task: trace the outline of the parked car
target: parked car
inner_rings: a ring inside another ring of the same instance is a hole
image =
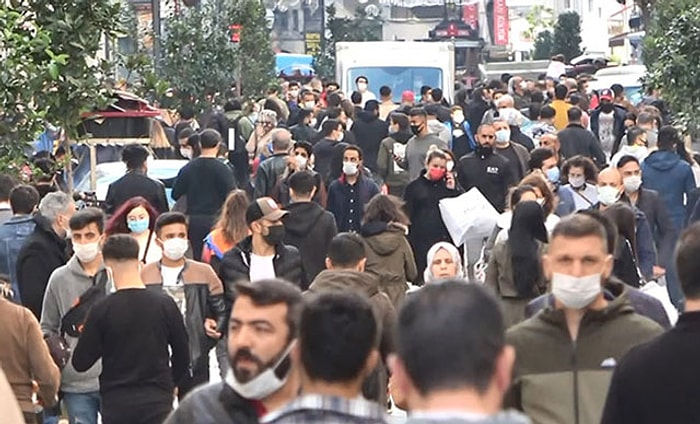
[[[589,81],[589,87],[596,91],[609,88],[614,84],[619,84],[623,86],[625,94],[629,101],[635,105],[640,103],[644,95],[643,88],[643,79],[646,72],[646,66],[642,65],[630,65],[626,66],[619,66],[602,69],[595,73],[594,80]]]

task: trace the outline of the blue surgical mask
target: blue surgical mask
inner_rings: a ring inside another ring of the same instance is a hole
[[[549,169],[545,172],[547,178],[549,182],[554,183],[555,183],[559,182],[560,176],[560,171],[558,167],[554,167]]]
[[[149,229],[149,218],[144,218],[144,219],[129,221],[127,223],[129,230],[133,232],[133,233],[140,234],[144,232]]]

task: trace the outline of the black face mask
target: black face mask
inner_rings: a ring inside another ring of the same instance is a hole
[[[422,131],[423,125],[412,125],[414,124],[410,125],[411,130],[414,135],[419,136]]]
[[[263,236],[264,240],[270,245],[276,245],[282,242],[285,236],[285,228],[282,224],[268,227],[268,233]]]
[[[609,113],[613,111],[614,107],[614,104],[610,103],[604,103],[606,104],[601,104],[601,111],[605,113]]]
[[[475,151],[478,155],[487,156],[493,154],[493,147],[489,145],[485,145],[477,144]]]

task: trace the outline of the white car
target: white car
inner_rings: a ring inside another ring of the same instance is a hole
[[[627,66],[620,66],[605,68],[598,71],[594,76],[595,79],[589,82],[589,87],[594,90],[610,89],[613,84],[619,84],[623,86],[625,94],[632,104],[637,105],[642,99],[644,95],[643,90],[643,79],[646,72],[646,66],[642,65],[629,65]]]

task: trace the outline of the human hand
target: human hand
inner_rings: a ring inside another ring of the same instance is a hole
[[[455,175],[451,172],[447,172],[445,176],[446,178],[446,185],[448,189],[452,189],[453,191],[456,187],[456,184],[454,176]]]
[[[219,340],[221,338],[221,334],[217,329],[217,325],[216,321],[210,318],[206,318],[204,324],[205,332],[208,337]]]

